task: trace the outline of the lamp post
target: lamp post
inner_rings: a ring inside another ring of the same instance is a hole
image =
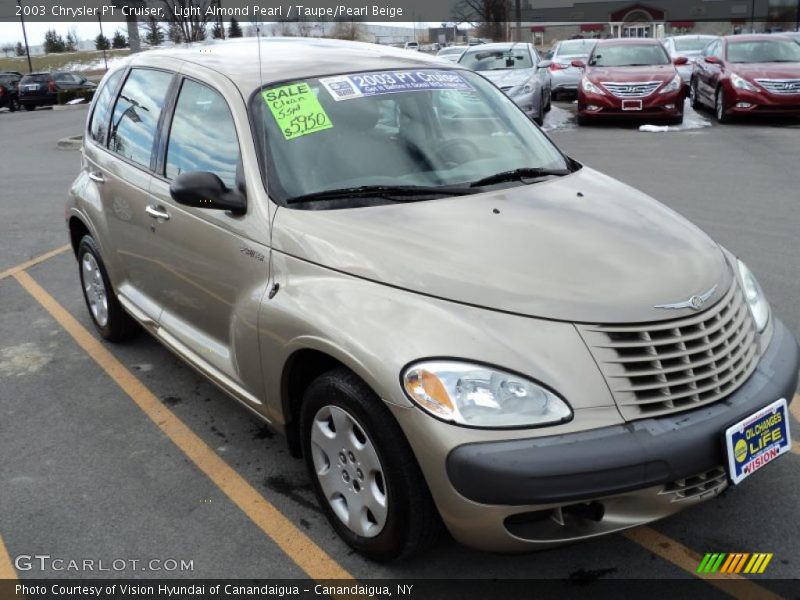
[[[25,24],[23,14],[21,7],[21,0],[16,0],[18,5],[20,8],[19,15],[22,28],[28,65],[29,67],[29,73],[33,73],[32,64],[28,43]]]

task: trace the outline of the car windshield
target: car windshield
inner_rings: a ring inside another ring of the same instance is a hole
[[[702,51],[708,43],[715,38],[681,38],[674,40],[676,51],[683,52],[698,53]]]
[[[7,74],[0,74],[0,84],[11,83],[12,83],[18,80],[19,78],[18,76]]]
[[[661,44],[622,44],[618,45],[604,45],[596,47],[589,61],[589,66],[610,67],[664,65],[670,64],[669,56]]]
[[[506,48],[481,49],[471,50],[462,55],[459,63],[475,71],[482,71],[508,69],[529,69],[533,67],[531,56],[528,50],[523,46],[516,47],[510,46]]]
[[[361,73],[276,84],[253,94],[250,108],[266,173],[268,191],[275,200],[289,203],[307,195],[354,190],[348,202],[338,205],[329,198],[313,208],[364,205],[364,191],[391,190],[427,190],[433,198],[440,189],[443,195],[460,195],[482,191],[468,186],[501,173],[504,181],[534,182],[508,173],[520,170],[567,171],[572,164],[504,94],[477,74],[465,70],[423,69]],[[359,195],[361,204],[352,200]]]
[[[597,42],[594,40],[569,40],[561,43],[558,47],[556,52],[556,56],[588,56]]]
[[[763,40],[732,42],[728,43],[727,57],[730,62],[741,63],[784,62],[800,62],[800,45],[789,40]]]

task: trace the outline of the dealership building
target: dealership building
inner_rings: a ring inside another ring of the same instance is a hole
[[[795,29],[798,16],[798,0],[649,0],[645,2],[581,0],[522,0],[522,20],[517,39],[544,45],[555,40],[581,36],[588,38],[619,37],[658,37],[681,34],[727,34],[744,31],[759,31],[779,29]]]

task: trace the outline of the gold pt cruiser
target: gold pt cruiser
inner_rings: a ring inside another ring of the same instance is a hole
[[[444,525],[460,543],[495,551],[526,551],[585,539],[656,520],[711,498],[786,452],[791,444],[787,411],[798,381],[798,344],[774,314],[749,268],[692,224],[648,196],[568,158],[501,91],[480,75],[435,58],[371,44],[270,38],[143,52],[106,75],[95,96],[85,129],[81,171],[69,192],[66,217],[86,303],[101,336],[120,341],[142,328],[285,436],[293,452],[304,459],[320,503],[335,530],[355,549],[376,560],[392,560],[420,551]]]

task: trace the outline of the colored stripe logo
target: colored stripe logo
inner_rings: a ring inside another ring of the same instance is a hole
[[[716,573],[729,574],[737,574],[741,573],[750,574],[762,574],[773,557],[773,553],[706,553],[697,569],[697,573],[702,574],[712,574]]]

